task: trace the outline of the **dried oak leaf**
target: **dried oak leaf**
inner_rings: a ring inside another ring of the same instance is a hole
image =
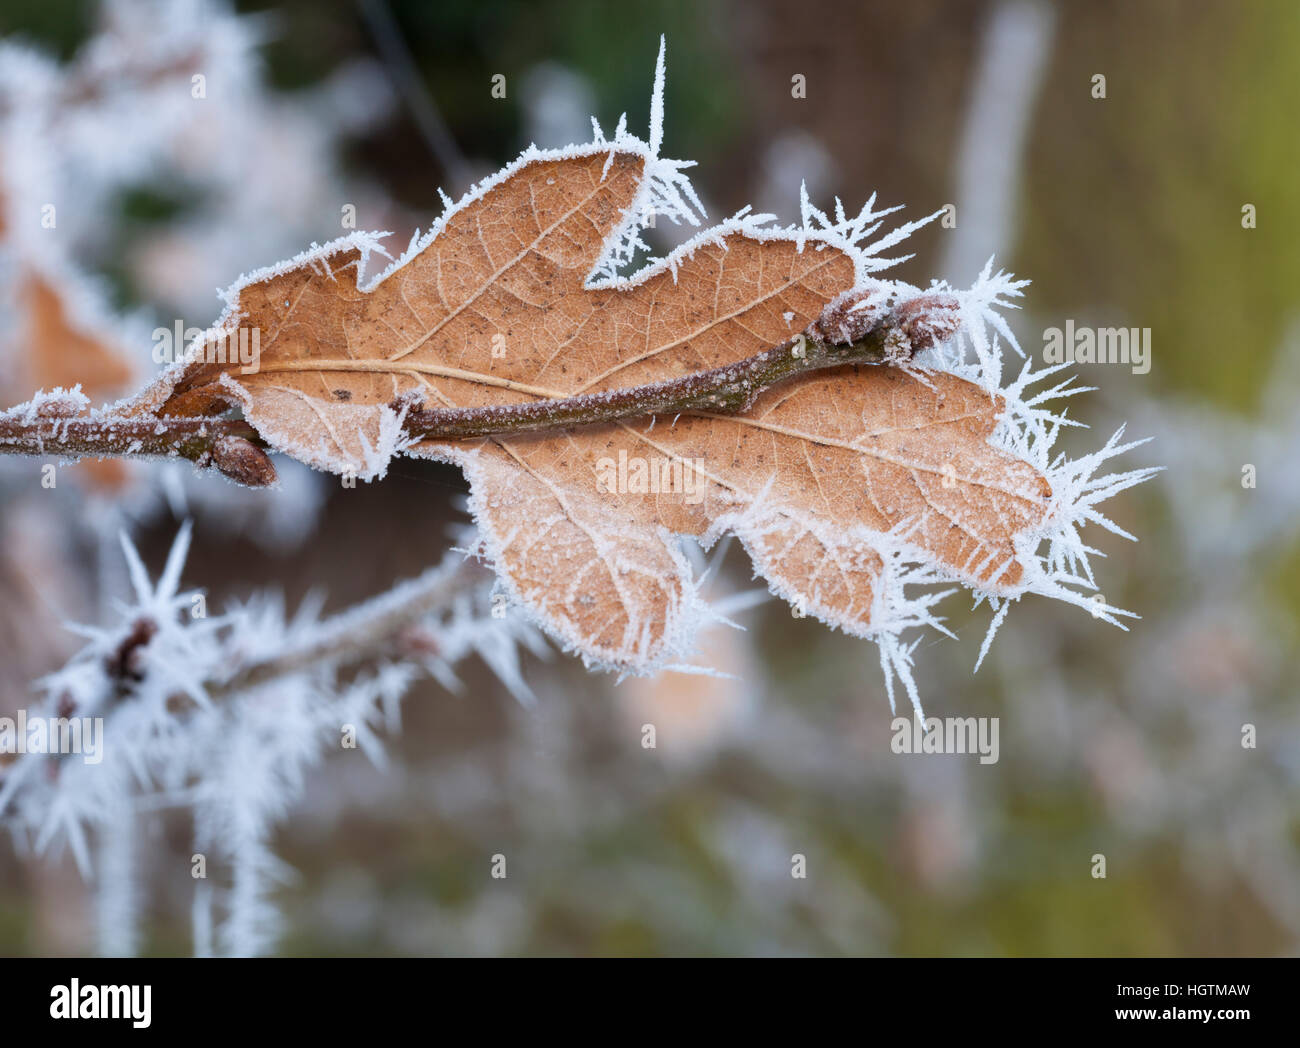
[[[438,231],[368,287],[358,287],[363,250],[355,241],[332,244],[236,284],[214,334],[229,337],[241,326],[260,330],[260,371],[244,375],[237,364],[197,361],[169,372],[137,401],[134,411],[196,415],[237,405],[264,438],[286,453],[332,472],[376,473],[393,448],[458,464],[466,473],[485,549],[509,589],[552,633],[593,661],[642,672],[689,650],[701,616],[692,573],[673,536],[737,533],[773,589],[805,611],[856,635],[870,635],[881,609],[886,551],[900,544],[948,575],[994,592],[1015,586],[1023,572],[1018,546],[1042,525],[1050,491],[1040,472],[987,442],[1003,408],[999,398],[953,375],[935,374],[926,382],[888,367],[849,367],[804,376],[768,390],[744,416],[692,415],[470,441],[401,444],[393,399],[412,393],[430,406],[480,406],[596,392],[665,380],[753,355],[802,331],[858,277],[851,252],[815,234],[722,232],[630,281],[586,283],[603,252],[644,207],[646,154],[597,148],[523,158],[446,217]],[[635,491],[651,471],[666,477],[674,491]]]
[[[8,405],[22,399],[30,389],[80,388],[93,400],[107,400],[120,395],[137,375],[124,346],[75,317],[67,292],[54,278],[32,267],[19,281],[13,307],[23,319],[17,344],[22,353],[13,363],[13,379],[0,385],[0,403]],[[74,475],[94,489],[110,493],[124,488],[130,479],[127,464],[119,459],[87,460]]]
[[[21,343],[28,349],[27,374],[22,375],[27,388],[52,389],[57,387],[70,388],[79,383],[91,399],[106,399],[120,393],[135,374],[123,347],[109,343],[103,335],[89,330],[75,322],[58,287],[43,274],[33,271],[26,276],[21,297],[26,308],[27,327]]]
[[[91,401],[112,400],[133,386],[138,376],[125,342],[80,315],[79,300],[87,295],[70,269],[32,261],[14,240],[9,216],[11,197],[0,185],[0,262],[12,276],[3,296],[3,308],[8,315],[12,341],[0,341],[0,404],[8,406],[28,398],[32,390],[71,389],[78,384]],[[130,476],[126,462],[115,459],[88,460],[74,476],[100,491],[116,491],[126,486]]]

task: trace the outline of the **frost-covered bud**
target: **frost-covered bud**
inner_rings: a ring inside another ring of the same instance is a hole
[[[89,407],[89,399],[81,392],[79,384],[74,390],[56,389],[50,393],[40,395],[32,401],[34,414],[41,419],[75,418],[84,413]]]
[[[219,472],[240,484],[253,488],[273,486],[277,479],[277,472],[267,453],[243,437],[225,436],[215,442],[210,452],[212,463]]]
[[[133,622],[130,629],[116,648],[104,660],[104,669],[112,679],[119,682],[140,682],[144,676],[144,669],[141,650],[148,646],[159,631],[159,625],[150,618],[142,617]]]
[[[28,425],[43,420],[54,420],[75,418],[85,413],[90,408],[90,401],[78,385],[69,390],[59,387],[49,391],[40,391],[31,400],[0,413],[4,418],[16,420]]]
[[[957,333],[962,324],[961,305],[956,296],[945,293],[926,293],[904,301],[895,306],[891,320],[907,337],[915,354],[942,343]]]
[[[808,334],[819,341],[834,345],[846,345],[861,339],[880,324],[888,313],[888,291],[877,285],[850,290],[838,296],[827,305],[820,316],[809,328]]]
[[[808,330],[809,336],[832,345],[847,345],[861,340],[871,333],[883,329],[886,360],[890,363],[905,363],[915,354],[944,342],[958,331],[962,323],[961,304],[957,296],[943,292],[926,292],[897,302],[894,289],[885,284],[854,289],[839,296],[829,304]]]

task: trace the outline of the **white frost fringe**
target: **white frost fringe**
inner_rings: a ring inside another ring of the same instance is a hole
[[[1089,557],[1098,552],[1084,543],[1079,532],[1088,522],[1133,539],[1097,510],[1098,503],[1158,472],[1150,468],[1103,474],[1104,463],[1144,442],[1121,442],[1122,428],[1096,452],[1073,461],[1050,452],[1062,427],[1081,425],[1046,405],[1087,390],[1058,374],[1063,366],[1035,369],[1027,358],[1015,380],[1003,384],[1004,344],[1025,357],[1001,311],[1014,308],[1027,283],[987,264],[969,289],[956,289],[938,280],[925,289],[875,275],[911,257],[884,255],[942,211],[879,234],[885,217],[899,208],[876,209],[875,194],[852,216],[836,198],[832,214],[817,209],[802,190],[798,225],[778,226],[773,215],[742,212],[702,231],[663,258],[651,259],[630,275],[623,272],[649,249],[640,235],[651,215],[698,227],[705,211],[685,172],[694,162],[663,158],[664,43],[661,38],[652,94],[648,143],[630,133],[622,116],[612,137],[606,137],[594,117],[592,142],[547,151],[531,146],[512,163],[473,187],[455,203],[445,198],[444,214],[421,236],[417,230],[404,253],[371,279],[366,273],[372,254],[390,257],[380,242],[390,234],[358,232],[241,278],[225,294],[227,312],[214,330],[228,325],[243,287],[305,264],[327,266],[328,257],[351,247],[362,253],[357,285],[369,292],[425,250],[455,214],[531,163],[626,151],[644,159],[644,175],[637,195],[586,282],[589,288],[632,288],[665,267],[673,272],[703,244],[724,244],[726,235],[738,232],[755,239],[793,241],[802,250],[835,247],[854,260],[856,285],[872,290],[871,302],[902,301],[926,291],[945,291],[959,299],[963,323],[956,336],[915,358],[916,371],[941,370],[962,377],[1003,398],[1005,407],[990,444],[1041,470],[1054,493],[1042,527],[1019,537],[1015,550],[1024,572],[1016,587],[972,588],[977,603],[987,600],[995,612],[980,654],[981,662],[1012,601],[1032,592],[1086,608],[1096,617],[1116,625],[1132,615],[1099,597]],[[921,626],[940,627],[931,607],[950,590],[935,590],[956,578],[907,541],[905,527],[885,535],[864,533],[886,563],[869,638],[878,645],[892,709],[896,677],[917,710],[921,707],[912,672],[913,642],[902,635]],[[694,634],[714,618],[694,585],[690,587],[662,659],[638,664],[642,672],[682,663],[694,653]],[[398,417],[385,415],[382,440],[367,452],[363,480],[383,476],[389,459],[405,450]],[[581,651],[575,639],[533,616],[565,649]],[[486,552],[491,556],[500,545],[485,533]],[[1059,381],[1044,390],[1036,388],[1055,375]]]
[[[1039,594],[1086,608],[1096,617],[1123,628],[1120,618],[1133,616],[1099,597],[1089,557],[1099,552],[1084,543],[1079,531],[1089,522],[1128,539],[1133,538],[1096,509],[1101,502],[1159,472],[1151,467],[1115,473],[1101,472],[1105,462],[1145,442],[1122,442],[1122,428],[1097,451],[1075,460],[1050,453],[1062,427],[1082,425],[1047,406],[1051,402],[1085,392],[1055,366],[1035,370],[1027,359],[1014,380],[1003,385],[1004,344],[1025,356],[1001,311],[1014,308],[1028,282],[994,269],[991,258],[970,288],[960,290],[935,280],[925,292],[947,291],[959,300],[963,324],[955,337],[916,358],[917,369],[948,371],[1002,397],[1005,407],[989,443],[1039,469],[1053,491],[1042,527],[1019,536],[1015,551],[1024,571],[1018,585],[993,589],[971,586],[977,603],[987,600],[995,612],[980,652],[981,662],[1011,603],[1027,593]],[[877,210],[875,195],[852,217],[836,198],[833,217],[811,205],[805,190],[800,196],[801,221],[797,226],[779,227],[772,215],[741,213],[696,235],[663,259],[651,259],[638,271],[624,277],[620,272],[646,248],[639,234],[651,213],[696,226],[703,209],[684,171],[691,163],[661,158],[664,71],[662,40],[652,98],[649,144],[629,134],[621,117],[613,139],[606,139],[593,118],[594,140],[588,145],[543,151],[532,148],[448,209],[433,228],[377,279],[381,280],[423,250],[453,214],[534,160],[590,155],[605,149],[637,153],[645,159],[645,176],[639,194],[588,281],[588,287],[631,288],[665,266],[673,271],[703,243],[722,244],[727,234],[738,232],[760,240],[790,240],[804,247],[834,246],[853,258],[857,284],[873,287],[872,301],[903,301],[924,291],[905,282],[881,280],[875,274],[908,258],[882,255],[942,212],[902,225],[872,240],[893,208]],[[903,636],[924,625],[948,633],[932,609],[958,579],[906,540],[907,525],[886,534],[863,534],[885,563],[867,638],[877,643],[892,710],[895,706],[894,682],[897,677],[917,712],[922,707],[911,668],[916,641]],[[671,644],[655,668],[670,667],[694,654],[694,633],[716,618],[700,596],[700,585],[692,585]],[[569,651],[577,648],[573,637],[557,636]],[[1047,388],[1036,388],[1055,375],[1059,381]],[[731,529],[744,531],[744,521],[734,521]],[[555,636],[554,624],[538,622]]]

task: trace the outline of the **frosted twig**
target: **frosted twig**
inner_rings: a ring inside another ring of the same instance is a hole
[[[833,302],[808,332],[745,359],[671,380],[570,397],[558,396],[527,403],[465,408],[424,408],[397,401],[393,407],[407,407],[401,429],[412,440],[474,439],[485,436],[581,426],[662,414],[744,412],[764,389],[797,375],[849,364],[899,364],[956,332],[956,300],[946,293],[924,293],[904,301],[886,314],[872,313],[870,321],[852,319],[844,301]],[[0,414],[0,454],[70,457],[182,457],[253,488],[275,483],[276,473],[264,449],[268,446],[246,421],[219,417],[125,416],[106,411],[82,417],[51,417],[25,404]]]
[[[208,688],[209,698],[216,698],[246,690],[282,676],[326,667],[333,668],[358,662],[377,654],[406,628],[432,612],[450,606],[457,595],[493,577],[491,571],[473,558],[467,557],[458,561],[444,562],[378,596],[354,606],[320,623],[305,642],[288,645],[273,655],[244,665],[229,679]]]

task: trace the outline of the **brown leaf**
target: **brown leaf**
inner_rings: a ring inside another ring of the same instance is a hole
[[[1040,525],[1050,490],[1038,471],[986,442],[1003,406],[980,387],[944,373],[925,381],[885,367],[846,368],[800,378],[767,391],[744,417],[690,416],[462,442],[423,442],[409,451],[463,466],[487,549],[518,598],[552,631],[590,658],[640,671],[687,649],[699,618],[690,570],[673,537],[736,531],[775,590],[804,609],[859,635],[872,629],[886,531],[908,527],[907,544],[953,576],[995,590],[1019,580],[1016,538]],[[362,252],[354,245],[324,249],[238,286],[218,333],[260,333],[260,369],[252,375],[210,356],[172,372],[139,399],[135,410],[197,416],[235,403],[269,443],[320,468],[365,475],[381,469],[397,433],[393,399],[411,393],[431,406],[484,406],[603,391],[670,379],[751,356],[809,328],[832,300],[855,285],[855,259],[824,237],[727,233],[630,284],[584,286],[608,242],[636,212],[646,160],[639,152],[600,150],[524,163],[484,194],[453,213],[428,245],[368,290],[357,287]],[[674,491],[641,492],[619,483],[618,463],[636,461],[676,478]]]
[[[0,348],[6,366],[0,380],[0,404],[8,406],[27,399],[34,390],[70,389],[79,384],[91,400],[111,400],[127,391],[136,377],[127,348],[109,335],[77,321],[67,299],[81,289],[72,290],[66,285],[75,278],[70,273],[62,280],[24,257],[22,250],[15,250],[8,216],[10,197],[0,184],[0,250],[15,275],[12,299],[7,300],[15,315],[13,345]],[[86,460],[73,476],[96,491],[117,492],[126,486],[130,478],[129,465],[121,459]]]
[[[983,390],[954,376],[935,374],[932,388],[892,368],[850,367],[793,381],[766,392],[744,417],[683,417],[674,424],[627,423],[499,441],[462,460],[472,483],[475,513],[499,564],[522,598],[578,649],[617,664],[650,665],[663,650],[681,650],[698,618],[690,612],[690,569],[670,540],[670,533],[706,536],[723,528],[741,537],[760,575],[797,608],[860,636],[870,633],[880,572],[879,534],[910,524],[909,541],[957,578],[995,590],[1021,580],[1014,538],[1040,525],[1051,492],[1040,473],[987,443],[1002,406]],[[682,466],[672,493],[637,491],[630,474],[639,459],[649,475]],[[621,460],[628,463],[623,483],[617,474]]]
[[[672,273],[664,268],[632,289],[587,290],[583,283],[637,195],[645,161],[638,154],[602,151],[574,159],[533,163],[457,213],[426,249],[368,293],[357,288],[359,250],[350,247],[241,288],[223,330],[258,331],[262,362],[258,374],[243,375],[227,363],[197,363],[173,382],[155,408],[165,414],[203,414],[221,402],[243,402],[249,420],[270,439],[303,447],[312,464],[339,472],[364,470],[367,438],[372,448],[380,435],[375,408],[411,391],[439,406],[480,406],[637,385],[731,362],[786,340],[809,324],[834,294],[853,285],[853,263],[833,249],[799,251],[792,239],[760,242],[736,234],[699,250]]]
[[[14,295],[10,302],[16,335],[13,358],[7,361],[6,388],[0,388],[0,402],[7,406],[27,398],[34,389],[71,388],[79,382],[87,396],[97,401],[124,393],[136,376],[125,347],[109,336],[77,321],[67,299],[78,292],[66,286],[76,278],[70,272],[61,277],[28,259],[9,237],[10,229],[8,217],[10,198],[0,181],[0,245],[14,274]]]
[[[125,348],[103,333],[77,322],[67,301],[67,291],[57,281],[35,268],[29,268],[21,281],[14,304],[23,318],[17,345],[19,352],[10,389],[0,389],[0,403],[11,404],[26,397],[35,389],[71,388],[79,383],[87,396],[96,401],[112,399],[124,392],[135,375]],[[96,489],[110,491],[124,487],[130,477],[126,462],[115,458],[86,461],[73,475]]]

